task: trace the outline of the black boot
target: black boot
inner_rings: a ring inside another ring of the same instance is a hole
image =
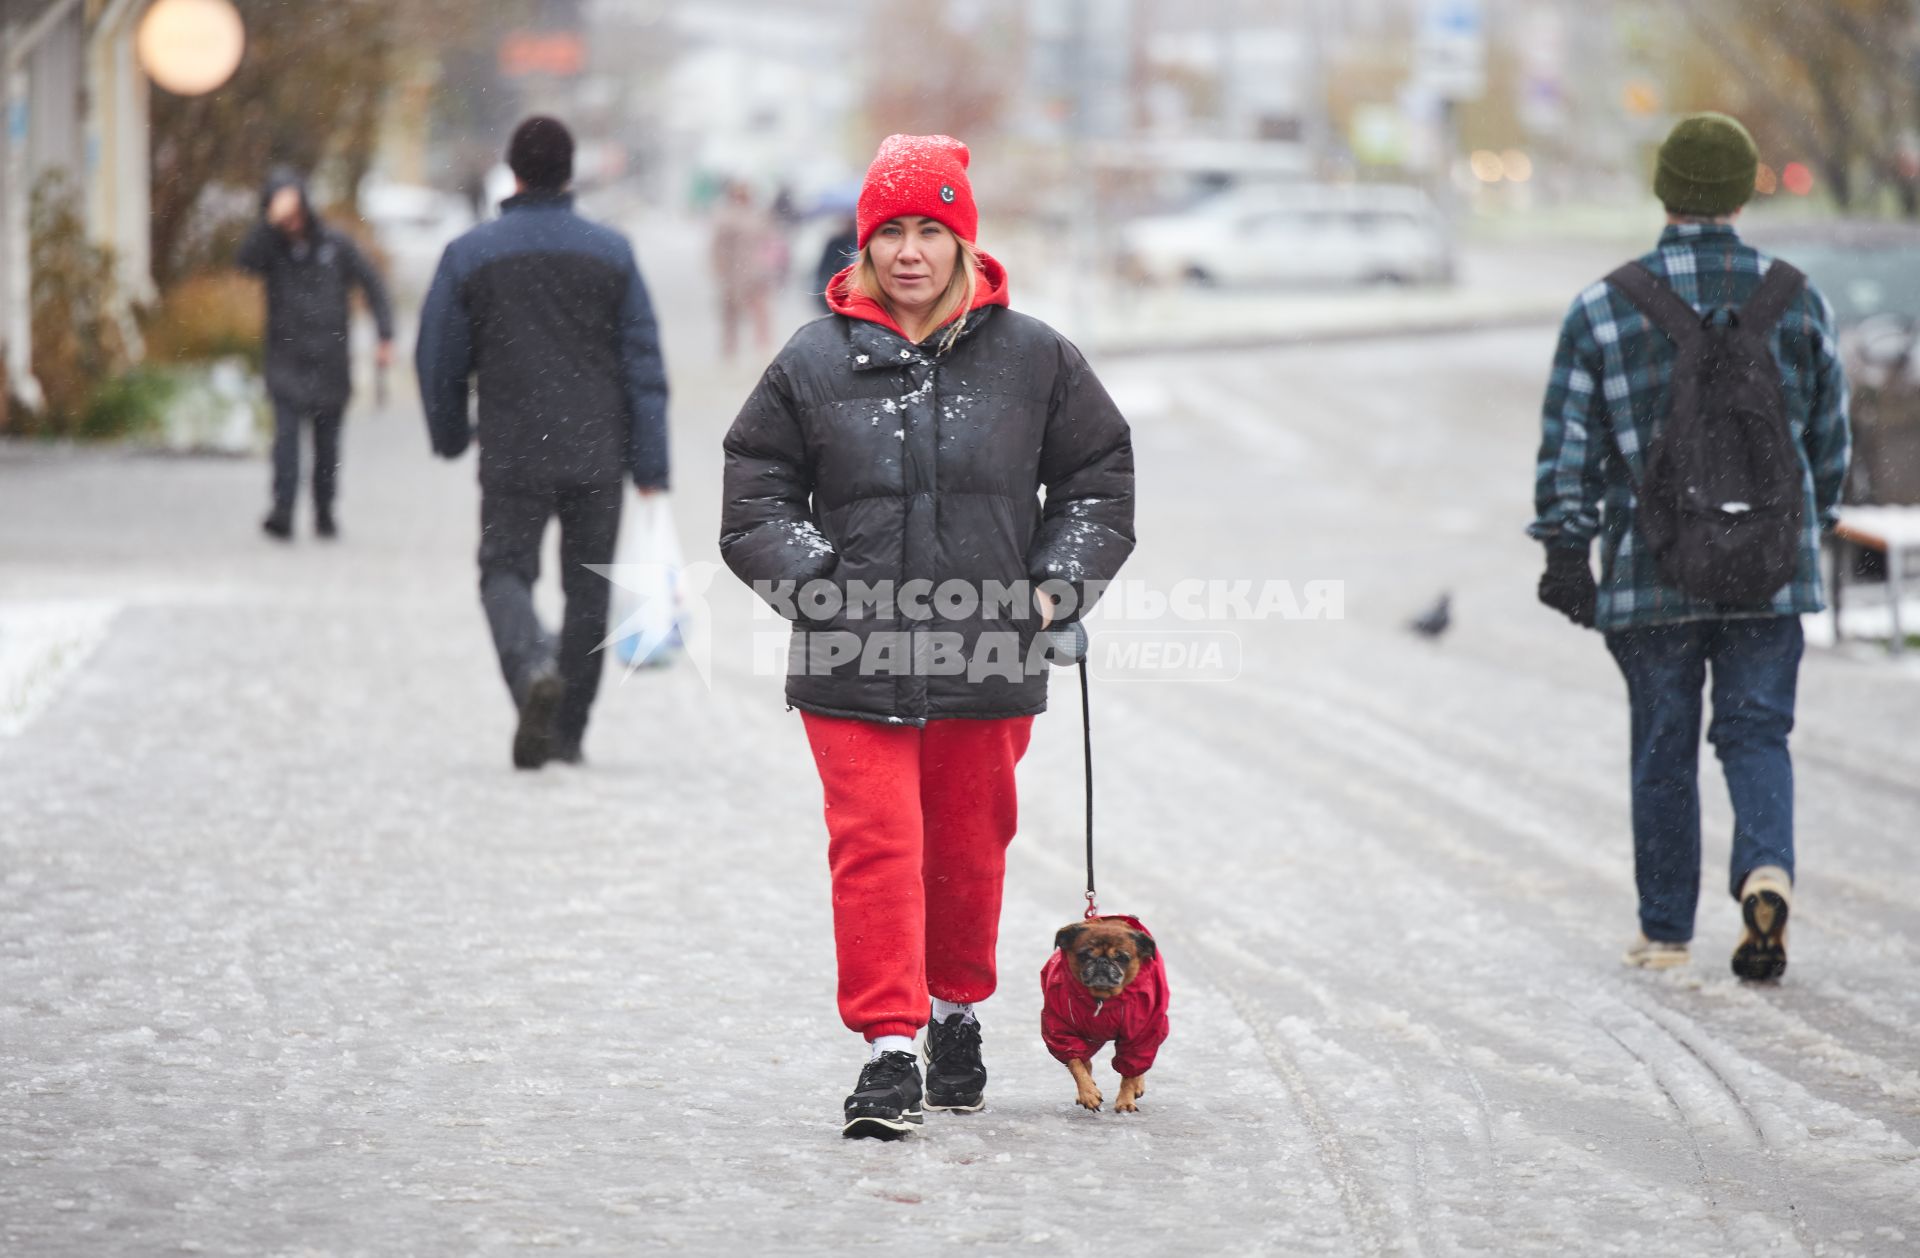
[[[538,769],[552,757],[555,719],[565,691],[565,683],[555,664],[547,660],[532,673],[519,708],[519,718],[512,749],[513,764],[520,769]]]
[[[863,1068],[854,1091],[845,1101],[843,1135],[848,1138],[899,1139],[923,1124],[922,1087],[917,1064],[911,1052],[891,1051],[876,1056]]]
[[[961,1013],[953,1013],[943,1021],[930,1021],[923,1049],[927,1063],[925,1108],[938,1111],[975,1112],[983,1107],[987,1072],[982,1059],[982,1038],[978,1020]]]
[[[261,527],[266,534],[277,540],[286,541],[291,539],[293,531],[292,508],[276,506],[262,522]]]
[[[330,505],[316,508],[315,517],[315,529],[317,536],[323,539],[335,539],[338,535],[337,524]]]

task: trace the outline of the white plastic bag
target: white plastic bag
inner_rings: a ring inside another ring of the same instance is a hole
[[[684,611],[682,584],[683,559],[667,494],[657,492],[643,498],[624,514],[615,560],[616,581],[612,603],[613,624],[620,635],[614,645],[616,657],[628,667],[658,667],[670,664],[683,647],[681,625]]]

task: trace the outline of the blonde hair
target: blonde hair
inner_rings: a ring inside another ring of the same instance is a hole
[[[941,224],[959,247],[954,269],[947,286],[929,313],[930,328],[948,327],[936,348],[936,353],[944,353],[954,344],[964,327],[964,316],[973,308],[982,269],[980,252],[974,245]],[[853,292],[873,298],[898,324],[898,314],[886,294],[869,245],[861,248],[848,286]]]

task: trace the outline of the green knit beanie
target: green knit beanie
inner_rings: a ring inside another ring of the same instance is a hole
[[[1724,114],[1709,112],[1692,115],[1678,122],[1660,148],[1654,187],[1655,194],[1670,213],[1701,217],[1718,217],[1730,214],[1747,203],[1754,193],[1759,161],[1757,146],[1741,122]]]

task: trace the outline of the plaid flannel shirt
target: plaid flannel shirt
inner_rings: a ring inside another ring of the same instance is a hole
[[[1666,415],[1675,348],[1628,299],[1601,280],[1577,296],[1563,324],[1543,411],[1543,436],[1536,467],[1536,518],[1527,532],[1545,544],[1586,547],[1597,533],[1603,539],[1595,627],[1603,632],[1694,620],[1809,613],[1823,610],[1819,557],[1821,532],[1835,517],[1850,455],[1848,387],[1841,367],[1831,306],[1810,284],[1789,308],[1773,334],[1774,356],[1780,367],[1791,429],[1801,456],[1808,511],[1796,574],[1765,610],[1731,613],[1662,585],[1652,556],[1634,527],[1635,487],[1644,477],[1644,455]],[[1639,260],[1699,311],[1738,306],[1756,290],[1773,259],[1742,242],[1730,225],[1684,224],[1667,227],[1656,250]]]

